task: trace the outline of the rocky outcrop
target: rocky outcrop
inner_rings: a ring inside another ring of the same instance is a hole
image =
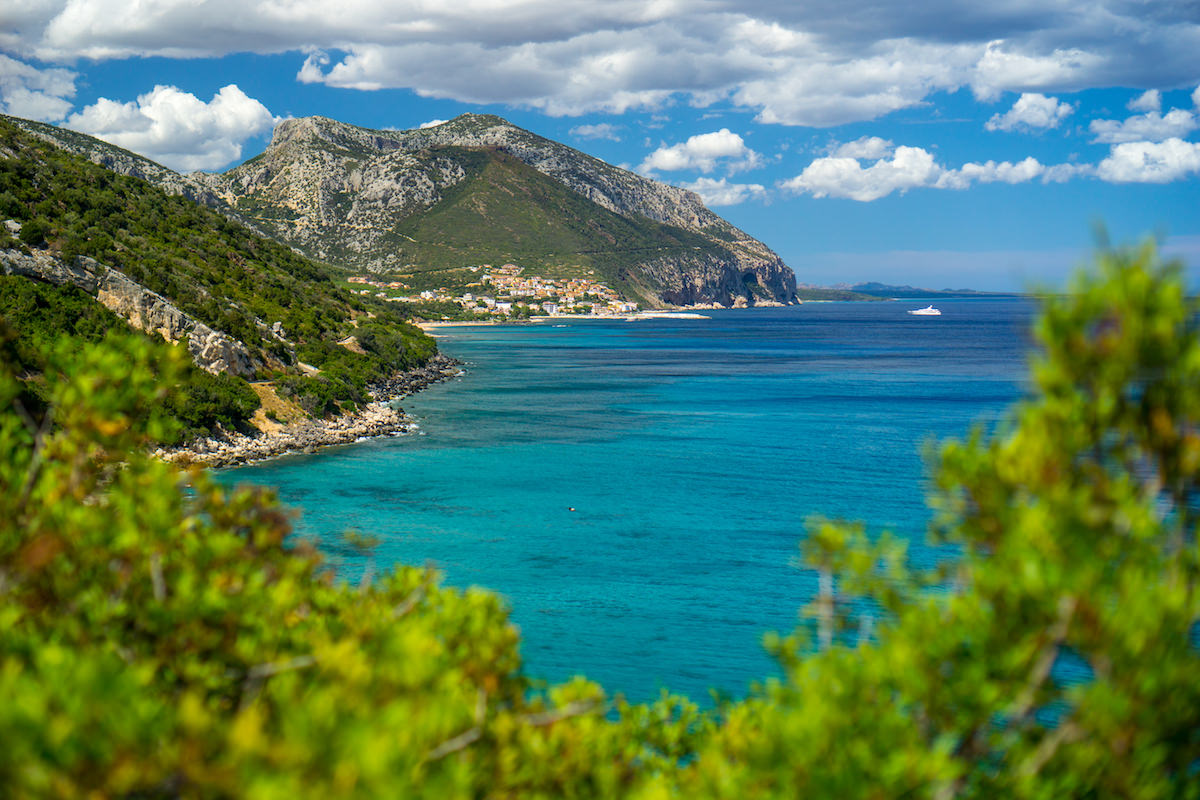
[[[382,271],[400,266],[391,257],[395,223],[440,201],[445,191],[467,177],[462,165],[440,154],[389,151],[369,159],[350,156],[346,151],[321,147],[273,148],[226,175],[196,173],[189,177],[259,229],[313,257],[336,264]]]
[[[425,365],[397,373],[392,378],[369,387],[373,397],[391,402],[403,398],[420,391],[431,385],[462,375],[462,362],[438,352]]]
[[[321,117],[284,120],[277,126],[269,149],[261,160],[271,160],[271,154],[292,151],[317,151],[363,154],[387,160],[440,147],[491,148],[502,150],[610,211],[623,214],[635,214],[689,230],[711,228],[737,230],[704,206],[697,193],[652,180],[606,163],[567,146],[526,131],[494,115],[464,114],[442,125],[410,131],[381,131],[365,129]],[[241,181],[243,172],[259,171],[253,161],[228,173],[235,182]]]
[[[290,453],[311,452],[324,447],[351,443],[362,439],[411,432],[416,426],[415,422],[400,409],[390,405],[396,400],[432,385],[462,375],[461,363],[439,353],[424,366],[397,374],[392,379],[372,388],[374,400],[359,411],[327,419],[308,419],[288,424],[275,431],[251,433],[223,430],[213,435],[200,438],[183,447],[157,450],[155,455],[165,460],[183,464],[195,463],[215,467],[230,466],[269,459]]]
[[[782,262],[756,258],[750,254],[739,260],[723,258],[719,255],[708,254],[684,258],[668,258],[655,260],[644,264],[645,273],[654,279],[659,287],[658,295],[665,303],[678,306],[710,306],[743,307],[749,305],[780,305],[791,301],[795,294],[786,290],[793,278],[791,271]]]
[[[86,257],[79,257],[68,265],[46,250],[34,250],[27,254],[14,250],[2,250],[0,254],[0,264],[5,274],[22,275],[56,285],[73,285],[88,293],[135,328],[150,333],[156,333],[170,343],[185,341],[195,363],[213,374],[224,372],[243,377],[252,376],[262,365],[252,357],[245,345],[195,319],[179,309],[162,296],[137,283],[122,273]]]
[[[153,455],[176,464],[201,464],[214,467],[230,466],[269,459],[290,453],[311,452],[324,447],[355,442],[361,439],[410,432],[416,424],[400,410],[381,403],[370,403],[359,412],[326,420],[306,420],[288,425],[276,432],[251,434],[234,431],[224,431],[192,441],[186,447],[156,450]]]

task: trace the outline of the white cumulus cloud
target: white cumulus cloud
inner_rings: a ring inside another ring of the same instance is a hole
[[[833,149],[831,156],[861,159],[881,159],[891,154],[894,148],[893,142],[877,136],[865,136],[853,141],[844,143]]]
[[[797,176],[781,184],[782,188],[799,193],[808,193],[819,198],[828,196],[853,199],[864,202],[876,200],[895,192],[905,192],[912,188],[933,185],[944,170],[935,163],[932,154],[922,148],[898,146],[891,159],[880,159],[865,169],[856,158],[826,157],[816,159]]]
[[[1022,93],[1011,109],[1003,114],[996,114],[984,125],[988,131],[1011,131],[1017,129],[1046,129],[1055,128],[1075,110],[1071,105],[1040,93]]]
[[[434,119],[420,124],[419,129],[425,129],[435,127],[442,125],[448,122],[450,120],[438,119]]]
[[[971,81],[971,68],[983,48],[970,45],[949,45],[900,40],[885,41],[866,49],[824,49],[819,41],[806,39],[789,53],[777,55],[758,65],[759,53],[749,52],[746,57],[759,69],[738,84],[731,97],[737,105],[759,109],[757,120],[764,123],[826,127],[875,118],[919,104],[932,92],[951,89]]]
[[[250,137],[270,130],[277,121],[262,103],[248,96],[234,84],[223,87],[208,103],[173,86],[157,86],[150,92],[139,96],[136,101],[123,103],[104,98],[72,115],[66,123],[68,127],[97,137],[150,158],[176,170],[187,171],[221,168],[240,157],[243,143]]]
[[[85,58],[219,56],[234,52],[298,53],[298,79],[349,89],[404,88],[429,97],[533,107],[554,115],[655,108],[681,100],[702,106],[720,100],[753,111],[761,122],[824,127],[870,119],[927,102],[932,93],[970,87],[978,97],[992,99],[1004,92],[1057,93],[1096,87],[1195,85],[1199,78],[1200,25],[1180,0],[1013,0],[989,3],[931,0],[917,4],[851,0],[781,3],[776,0],[473,0],[435,3],[421,0],[318,2],[314,0],[173,0],[10,0],[0,11],[0,49],[18,57],[66,64]]]
[[[882,158],[865,167],[858,159],[839,156],[817,158],[797,176],[780,184],[781,188],[796,193],[806,193],[816,197],[837,197],[869,202],[897,192],[902,193],[915,188],[963,190],[977,183],[1025,183],[1039,178],[1044,182],[1060,182],[1079,175],[1090,174],[1091,168],[1064,164],[1047,167],[1031,156],[1017,162],[991,160],[981,163],[969,162],[956,169],[949,169],[937,163],[932,153],[923,148],[898,146],[891,158]]]
[[[1107,158],[1101,161],[1097,168],[1097,175],[1105,181],[1117,183],[1168,183],[1200,171],[1200,143],[1191,143],[1178,138],[1170,138],[1160,142],[1128,142],[1115,145]]]
[[[598,124],[589,124],[581,125],[571,128],[569,132],[572,136],[583,139],[604,139],[618,142],[621,140],[618,133],[619,127],[609,123],[600,123]]]
[[[648,174],[657,171],[672,171],[695,170],[705,173],[712,172],[720,163],[732,172],[756,166],[760,160],[759,155],[747,146],[741,136],[725,128],[718,131],[692,136],[682,143],[661,147],[650,154],[638,167],[638,171]]]
[[[680,184],[681,186],[699,194],[706,205],[710,207],[727,206],[740,204],[748,200],[766,198],[766,189],[763,185],[748,183],[730,183],[726,178],[716,179],[702,177],[693,182]]]
[[[1094,136],[1093,142],[1111,144],[1145,141],[1159,141],[1175,137],[1185,136],[1198,126],[1197,118],[1192,112],[1180,109],[1172,109],[1164,115],[1158,111],[1151,111],[1122,120],[1093,120],[1088,128]]]
[[[74,97],[76,73],[63,68],[39,69],[31,65],[0,54],[0,112],[14,116],[50,122],[61,120],[72,109],[72,103],[68,98]]]
[[[1024,183],[1043,175],[1046,171],[1046,167],[1032,157],[1028,157],[1018,163],[988,161],[984,163],[969,162],[954,170],[947,170],[940,175],[934,185],[936,188],[965,189],[973,183],[987,183],[1002,182],[1011,184]]]
[[[1160,90],[1147,90],[1127,104],[1128,109],[1134,111],[1148,112],[1160,110],[1162,99]]]
[[[1088,84],[1094,74],[1103,73],[1105,62],[1103,54],[1074,47],[1060,47],[1046,52],[1018,41],[994,40],[987,44],[984,52],[975,64],[971,87],[978,98],[987,100],[997,98],[1002,91],[1015,89],[1074,88]]]

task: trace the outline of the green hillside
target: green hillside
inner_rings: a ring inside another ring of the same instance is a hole
[[[13,220],[21,225],[16,238],[0,227],[0,250],[39,251],[69,265],[82,255],[121,272],[201,322],[240,341],[263,366],[259,378],[275,378],[297,373],[298,358],[322,369],[322,376],[289,378],[289,385],[307,408],[320,413],[365,400],[365,384],[427,360],[435,351],[434,342],[406,321],[395,307],[354,295],[338,284],[329,268],[305,258],[184,197],[170,195],[140,179],[114,173],[0,120],[0,221]],[[26,351],[54,340],[55,306],[69,302],[64,292],[43,292],[36,301],[51,311],[27,317],[26,325],[45,326],[51,335],[25,341]],[[349,334],[369,318],[376,350],[362,354],[328,346]],[[10,301],[0,307],[3,316],[18,313]],[[281,323],[283,336],[271,334],[271,325]]]
[[[20,237],[26,247],[47,247],[67,262],[82,254],[121,271],[140,284],[170,299],[181,310],[245,343],[257,356],[274,356],[285,364],[290,360],[285,346],[264,334],[275,320],[301,339],[336,335],[356,311],[366,311],[360,302],[335,285],[327,269],[253,233],[237,223],[181,197],[169,195],[139,179],[116,174],[26,134],[4,121],[0,123],[0,216],[22,222]]]
[[[630,288],[633,266],[659,257],[687,255],[699,249],[711,249],[713,244],[696,234],[644,218],[630,218],[605,210],[512,156],[494,149],[441,148],[436,154],[451,158],[464,167],[469,177],[445,191],[442,200],[422,214],[409,217],[395,227],[392,243],[406,261],[430,271],[491,261],[514,261],[543,276],[574,276],[589,270],[618,290]]]
[[[465,114],[439,126],[406,131],[364,129],[319,116],[281,121],[266,151],[224,173],[179,174],[98,139],[33,121],[6,118],[21,129],[121,174],[144,179],[172,194],[195,200],[311,259],[355,273],[398,277],[414,289],[465,288],[477,277],[468,267],[509,262],[554,278],[592,278],[608,284],[626,298],[653,305],[793,303],[796,276],[769,247],[712,213],[694,193],[641,176],[515,126],[496,116]]]

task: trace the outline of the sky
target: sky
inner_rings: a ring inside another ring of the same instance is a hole
[[[371,128],[417,128],[469,112],[497,114],[522,127],[639,173],[698,192],[709,207],[777,251],[805,284],[831,285],[873,281],[937,288],[1005,290],[1058,286],[1103,241],[1129,245],[1154,236],[1168,255],[1182,258],[1200,286],[1200,4],[1194,0],[926,0],[920,3],[861,0],[340,0],[5,0],[0,6],[0,112],[57,124],[105,139],[181,171],[228,169],[264,150],[279,119],[320,115]]]

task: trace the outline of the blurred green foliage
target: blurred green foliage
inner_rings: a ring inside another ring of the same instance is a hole
[[[913,570],[906,563],[904,543],[883,536],[870,541],[860,526],[816,520],[810,524],[803,562],[821,572],[828,584],[794,635],[770,641],[786,669],[786,680],[769,683],[759,695],[726,710],[725,722],[671,787],[683,796],[958,797],[1200,797],[1200,649],[1198,643],[1200,556],[1196,526],[1200,468],[1200,346],[1196,300],[1187,297],[1180,265],[1162,265],[1149,244],[1139,250],[1100,253],[1094,272],[1081,274],[1066,294],[1045,297],[1036,337],[1031,394],[991,436],[982,429],[939,448],[933,478],[934,537],[957,548],[961,556],[935,570]],[[822,640],[834,643],[813,655]]]
[[[703,712],[679,697],[630,707],[581,679],[539,693],[522,675],[517,633],[495,595],[440,588],[433,572],[405,567],[355,587],[336,580],[303,541],[286,544],[287,514],[262,490],[219,490],[200,472],[185,475],[139,454],[164,421],[152,412],[181,365],[175,355],[163,363],[143,339],[53,349],[44,389],[53,427],[27,413],[7,356],[0,368],[0,586],[0,786],[21,797],[532,797],[687,798],[1095,797],[1186,798],[1200,795],[1200,606],[1196,504],[1200,462],[1200,329],[1177,266],[1161,266],[1150,247],[1101,255],[1096,274],[1080,278],[1070,294],[1045,300],[1030,394],[1001,429],[941,446],[934,478],[935,535],[957,547],[960,557],[930,572],[908,567],[902,542],[867,536],[859,525],[814,521],[804,546],[805,564],[820,571],[823,589],[795,633],[769,640],[786,671],[742,699]],[[1069,682],[1055,666],[1068,658],[1081,669]],[[848,610],[874,608],[872,622]]]
[[[50,425],[28,413],[7,359],[0,373],[0,595],[0,786],[11,797],[232,797],[431,796],[565,796],[585,790],[621,794],[649,765],[673,761],[674,748],[700,726],[694,707],[675,701],[659,705],[653,726],[645,709],[613,722],[600,688],[581,680],[536,694],[521,675],[517,633],[498,598],[486,592],[443,590],[432,571],[405,567],[362,587],[337,582],[303,541],[284,547],[289,517],[267,493],[249,488],[227,493],[198,472],[187,474],[142,455],[145,441],[166,435],[156,408],[184,363],[138,337],[101,343],[55,347],[45,373]],[[656,735],[639,745],[648,726]]]

